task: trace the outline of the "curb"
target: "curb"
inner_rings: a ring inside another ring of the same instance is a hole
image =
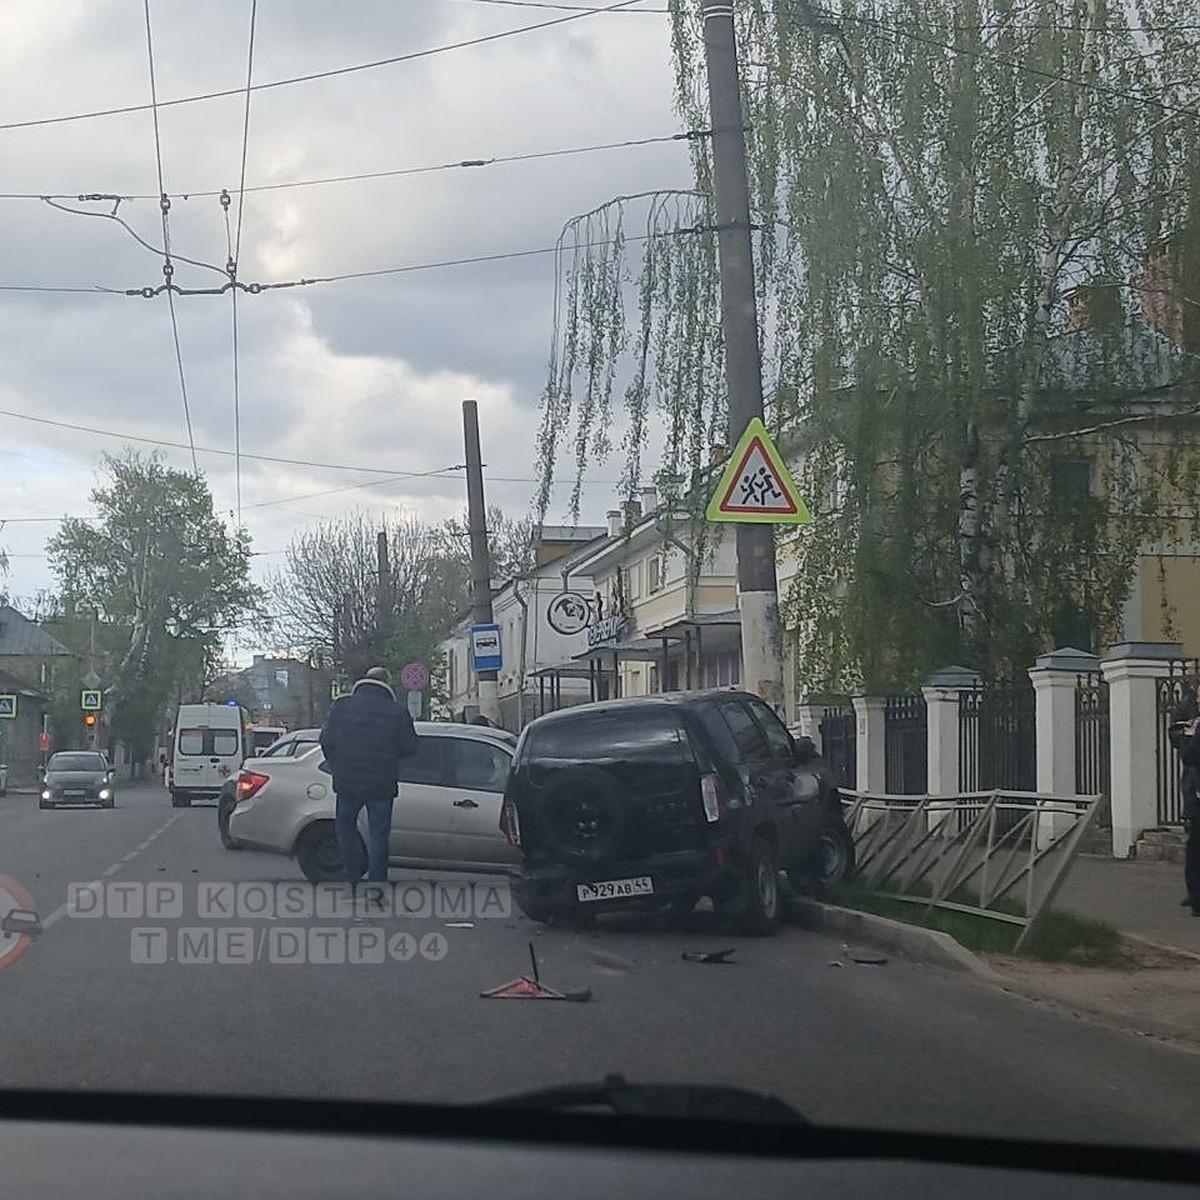
[[[820,932],[835,933],[864,942],[921,963],[970,974],[993,983],[999,982],[1001,977],[991,967],[948,934],[907,924],[884,917],[801,898],[790,900],[790,913],[802,927]]]

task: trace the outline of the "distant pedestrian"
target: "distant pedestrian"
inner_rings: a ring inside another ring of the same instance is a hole
[[[336,796],[336,829],[346,882],[354,884],[362,877],[356,818],[365,806],[368,820],[368,881],[383,884],[388,878],[390,831],[401,761],[417,752],[417,737],[411,715],[397,700],[386,668],[374,667],[331,707],[319,737]]]
[[[1181,903],[1183,907],[1190,907],[1193,916],[1200,916],[1200,709],[1194,688],[1188,688],[1175,708],[1168,734],[1171,744],[1179,755],[1183,769],[1181,790],[1187,838],[1185,856],[1185,880],[1187,895]]]

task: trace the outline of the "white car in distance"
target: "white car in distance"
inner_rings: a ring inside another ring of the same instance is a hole
[[[503,730],[480,726],[433,722],[417,722],[418,752],[402,762],[399,795],[394,805],[390,844],[390,863],[392,867],[504,873],[516,864],[519,852],[509,845],[500,828],[500,809],[517,738]],[[239,776],[236,801],[229,818],[229,834],[244,848],[295,857],[305,877],[314,883],[336,881],[343,876],[334,822],[335,802],[331,776],[321,769],[323,754],[318,745],[296,756],[247,760]],[[365,832],[365,813],[360,814],[360,834]]]

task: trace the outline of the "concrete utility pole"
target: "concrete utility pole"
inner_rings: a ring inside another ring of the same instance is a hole
[[[488,542],[477,405],[474,400],[465,400],[462,405],[463,415],[468,501],[468,520],[471,552],[473,621],[477,625],[493,623],[491,567]],[[498,671],[478,671],[479,707],[481,715],[499,725]]]
[[[704,34],[712,138],[715,215],[717,230],[731,445],[735,444],[751,419],[763,416],[762,376],[750,223],[750,198],[732,0],[703,0]],[[743,668],[742,686],[777,707],[784,699],[774,534],[772,525],[736,525],[737,568]]]

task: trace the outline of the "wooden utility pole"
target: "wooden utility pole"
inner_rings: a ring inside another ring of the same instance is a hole
[[[735,445],[751,420],[763,416],[762,369],[756,304],[750,217],[750,197],[732,0],[703,0],[704,38],[712,136],[714,201],[720,273],[722,325],[728,397],[730,445]],[[743,667],[742,686],[778,707],[784,699],[774,533],[772,525],[740,524],[736,526],[737,572]]]
[[[468,505],[468,521],[470,541],[472,574],[472,612],[475,625],[493,624],[492,585],[482,470],[482,462],[477,405],[474,400],[464,400],[463,413]],[[477,671],[480,714],[499,726],[500,720],[498,689],[498,672],[494,670]]]

